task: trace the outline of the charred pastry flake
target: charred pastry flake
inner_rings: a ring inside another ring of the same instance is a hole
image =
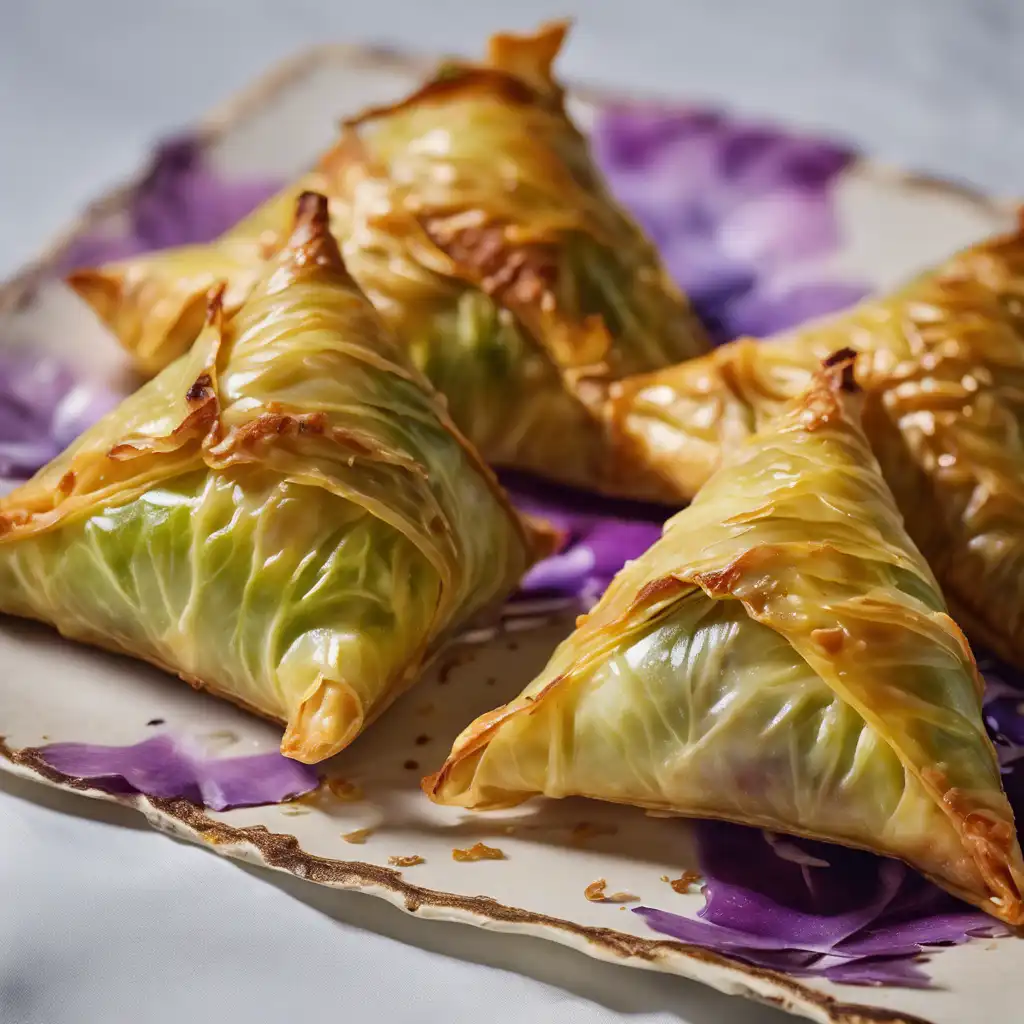
[[[323,194],[312,191],[303,191],[298,197],[296,203],[296,220],[310,223],[317,226],[322,225],[326,226],[328,222],[328,200]]]
[[[208,393],[212,383],[211,375],[205,373],[198,377],[188,390],[186,394],[186,400],[191,403],[198,402],[208,397]]]
[[[425,228],[432,238],[456,263],[466,267],[479,282],[484,292],[512,306],[539,305],[557,281],[557,266],[550,247],[532,246],[518,248],[509,243],[505,228],[500,225],[458,227],[454,230],[442,219],[427,222]]]
[[[281,413],[267,412],[236,429],[214,450],[216,454],[226,453],[234,449],[252,448],[275,437],[303,434],[322,434],[324,430],[325,418],[322,413],[291,415]]]
[[[372,828],[360,828],[344,834],[340,837],[347,843],[360,845],[365,844],[366,840],[374,834],[375,830]]]
[[[840,375],[839,380],[839,387],[849,393],[855,393],[860,390],[854,375],[854,366],[857,353],[852,348],[844,347],[833,353],[823,361],[823,367],[827,369],[838,367]]]
[[[681,873],[680,877],[676,879],[669,879],[668,876],[662,876],[663,880],[667,882],[674,891],[680,894],[687,894],[691,892],[694,885],[700,882],[702,876],[699,872],[689,869]]]
[[[811,634],[811,639],[828,654],[834,657],[842,651],[848,635],[845,630],[839,627],[815,629]]]
[[[602,903],[624,903],[637,901],[639,897],[627,892],[618,892],[610,894],[606,893],[607,879],[601,878],[591,883],[585,888],[584,895],[588,901]]]
[[[502,860],[507,859],[503,851],[499,848],[487,846],[483,842],[478,842],[471,847],[464,849],[453,849],[452,854],[453,861],[466,862],[484,860]]]
[[[227,281],[220,281],[211,287],[207,293],[206,324],[209,326],[216,324],[223,314],[224,298],[227,288]]]

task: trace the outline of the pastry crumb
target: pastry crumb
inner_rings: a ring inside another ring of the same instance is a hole
[[[422,746],[427,744],[431,741],[431,737],[426,734],[421,734],[416,737],[414,742],[418,746]]]
[[[499,848],[487,846],[483,842],[478,842],[468,849],[452,849],[453,860],[463,862],[485,860],[502,860],[507,859],[503,851]]]
[[[702,877],[700,872],[688,869],[682,872],[681,876],[677,879],[671,880],[666,877],[664,879],[676,893],[687,894],[691,892],[694,885],[700,882]]]
[[[360,828],[348,833],[342,834],[341,838],[345,841],[352,844],[364,844],[369,837],[373,835],[375,830],[372,828]]]
[[[403,764],[403,768],[407,770],[414,771],[419,768],[419,764],[416,760],[412,759],[407,759]]]
[[[669,876],[664,874],[660,876],[660,881],[667,883],[671,881]]]
[[[584,895],[588,901],[602,903],[624,903],[638,901],[639,897],[627,892],[618,892],[610,894],[606,892],[607,883],[606,879],[602,878],[591,883],[585,888]]]
[[[327,780],[326,784],[329,791],[338,799],[344,802],[357,802],[364,799],[364,793],[361,787],[357,784],[342,778],[332,778]]]
[[[281,805],[281,811],[282,815],[291,817],[294,816],[302,816],[310,813],[310,809],[295,802]]]
[[[391,865],[399,867],[410,867],[425,863],[425,859],[418,855],[408,855],[406,856],[390,856],[387,862]]]

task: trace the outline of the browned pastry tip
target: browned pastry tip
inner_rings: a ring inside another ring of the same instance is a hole
[[[207,325],[213,325],[219,322],[223,316],[224,298],[227,287],[227,281],[219,281],[208,290],[206,297],[206,314],[205,321]]]
[[[860,389],[854,374],[855,363],[857,354],[855,350],[849,347],[844,347],[834,352],[823,361],[822,366],[825,371],[831,371],[830,377],[840,389],[849,393],[857,393]]]
[[[327,197],[319,192],[305,191],[298,196],[291,233],[282,251],[282,263],[296,270],[314,266],[328,268],[349,276],[336,240],[330,230],[329,205]]]

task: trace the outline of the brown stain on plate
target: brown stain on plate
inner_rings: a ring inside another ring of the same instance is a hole
[[[48,766],[37,749],[13,750],[0,736],[0,757],[61,788],[105,797],[145,813],[148,806],[188,829],[200,842],[219,847],[247,847],[267,867],[289,873],[313,883],[344,888],[375,886],[402,897],[406,911],[414,914],[424,907],[452,910],[499,924],[537,927],[585,940],[588,944],[622,960],[634,958],[650,963],[666,963],[678,956],[725,970],[742,992],[729,992],[792,1012],[818,1011],[816,1015],[830,1024],[935,1024],[918,1016],[836,999],[777,971],[756,967],[706,949],[672,940],[643,938],[604,927],[587,926],[552,916],[505,905],[487,896],[464,896],[427,889],[405,881],[400,871],[376,865],[323,858],[305,852],[293,836],[271,832],[264,826],[234,827],[209,818],[201,807],[184,798],[162,799],[143,796],[110,796],[87,780],[67,775]],[[763,994],[743,983],[750,979],[766,982],[787,995]]]

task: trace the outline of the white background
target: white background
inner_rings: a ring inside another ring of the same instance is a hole
[[[335,40],[386,42],[427,51],[476,52],[489,31],[575,11],[579,24],[561,68],[568,77],[726,104],[846,138],[888,162],[956,177],[1005,195],[1024,194],[1024,7],[1018,0],[634,0],[581,3],[518,0],[506,10],[493,0],[262,0],[232,3],[209,0],[0,0],[0,277],[31,256],[88,200],[133,170],[157,138],[191,121],[276,61],[311,43]],[[544,942],[411,919],[370,896],[336,893],[247,869],[151,833],[129,814],[3,777],[0,781],[0,1024],[90,1024],[94,1022],[335,1021],[598,1024],[611,1021],[768,1024],[789,1019],[674,978],[600,964]]]

